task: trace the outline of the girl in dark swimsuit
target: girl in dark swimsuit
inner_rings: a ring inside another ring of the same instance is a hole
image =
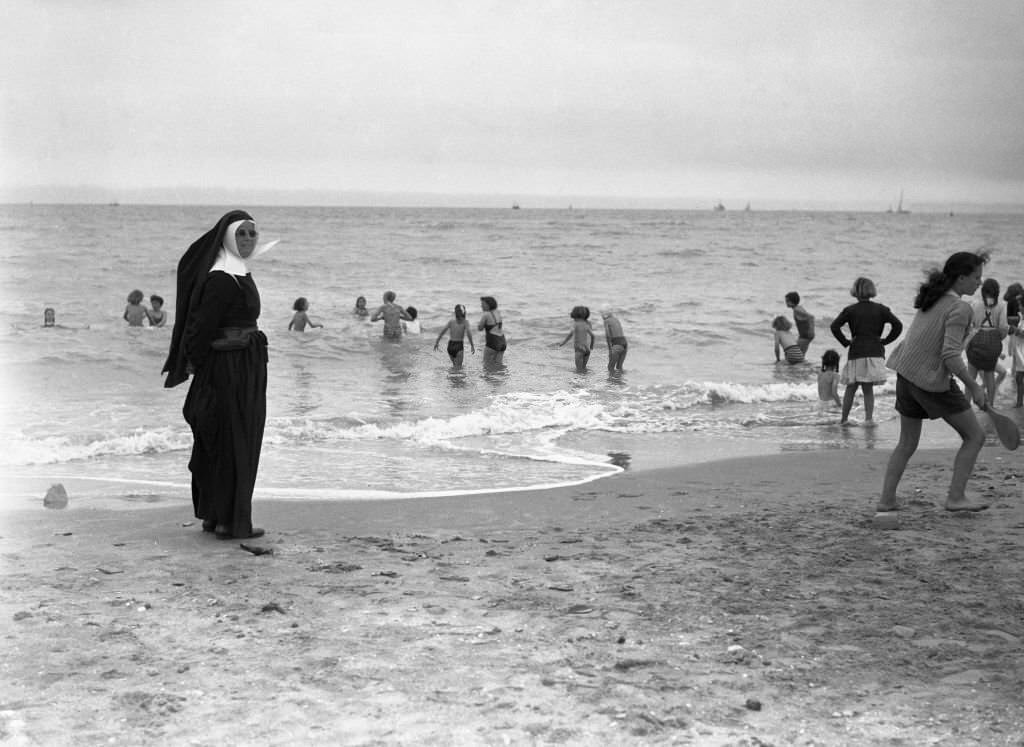
[[[503,363],[503,354],[506,349],[506,342],[502,327],[502,321],[497,302],[493,297],[485,296],[480,298],[483,314],[477,327],[485,333],[484,367],[490,369],[500,367]]]
[[[459,304],[454,307],[454,316],[440,332],[435,342],[434,350],[438,350],[440,341],[447,332],[449,336],[449,342],[447,348],[447,352],[455,369],[461,369],[463,364],[464,350],[464,344],[463,339],[468,337],[472,352],[475,354],[475,347],[466,318],[466,311],[463,305]]]

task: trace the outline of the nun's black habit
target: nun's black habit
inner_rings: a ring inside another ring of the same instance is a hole
[[[216,531],[218,536],[246,538],[254,535],[251,519],[252,495],[256,479],[266,416],[267,356],[266,337],[256,329],[261,297],[250,274],[235,274],[213,267],[229,245],[234,250],[233,236],[225,243],[225,235],[238,221],[253,220],[245,211],[231,211],[187,250],[178,264],[176,312],[169,355],[164,366],[166,388],[175,386],[194,374],[183,408],[184,418],[193,431],[194,444],[189,465],[192,476],[192,493],[195,516],[203,521],[203,530]],[[244,268],[244,261],[238,260],[233,267]]]

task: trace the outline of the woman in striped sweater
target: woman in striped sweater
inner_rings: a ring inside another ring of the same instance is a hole
[[[964,340],[972,318],[971,306],[960,297],[974,295],[981,283],[982,268],[989,258],[985,253],[958,252],[949,257],[942,270],[933,270],[919,289],[913,306],[918,310],[904,339],[889,358],[887,366],[897,372],[896,407],[901,419],[899,441],[890,458],[877,511],[892,511],[898,508],[896,490],[909,460],[917,449],[924,419],[944,419],[963,439],[955,458],[953,475],[945,505],[949,511],[979,511],[987,508],[987,504],[970,502],[965,495],[966,485],[985,439],[984,432],[971,408],[971,402],[957,386],[954,377],[962,382],[979,408],[986,409],[987,402],[985,389],[969,376],[963,357]]]

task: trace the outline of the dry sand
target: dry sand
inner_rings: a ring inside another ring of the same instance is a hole
[[[258,501],[254,514],[268,536],[245,544],[274,552],[259,555],[201,532],[184,495],[154,496],[144,509],[128,495],[122,512],[70,505],[68,509],[20,511],[3,516],[0,700],[0,741],[4,744],[353,744],[798,744],[1021,744],[1024,731],[1024,460],[993,445],[985,448],[969,490],[994,504],[982,515],[953,515],[941,508],[950,473],[951,451],[918,454],[899,491],[905,503],[898,532],[876,529],[871,521],[887,453],[869,450],[798,453],[623,475],[571,489],[389,502],[303,503]]]

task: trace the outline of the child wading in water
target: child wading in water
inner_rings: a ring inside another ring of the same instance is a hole
[[[621,323],[611,310],[606,308],[601,310],[608,349],[608,371],[621,373],[628,348],[628,343],[623,331]]]
[[[369,312],[367,308],[367,299],[363,296],[358,296],[355,302],[353,313],[358,317],[365,317],[369,316]]]
[[[589,309],[584,306],[576,306],[570,311],[570,316],[574,321],[573,328],[558,346],[564,346],[571,338],[574,342],[575,360],[575,367],[578,372],[585,372],[594,343],[594,337],[591,326],[588,320],[589,316]]]
[[[437,337],[434,346],[434,350],[438,350],[440,341],[447,332],[449,336],[449,342],[447,348],[448,355],[455,369],[461,369],[463,365],[464,353],[464,338],[468,338],[472,353],[475,354],[475,347],[469,325],[466,319],[466,310],[463,305],[459,304],[454,307],[454,318],[448,321]]]
[[[817,378],[819,398],[820,402],[834,402],[837,406],[842,407],[842,403],[838,394],[840,354],[835,350],[830,349],[822,356],[821,367]]]
[[[159,327],[165,326],[166,322],[166,313],[162,309],[165,300],[160,296],[155,294],[150,296],[151,308],[147,314],[149,320],[150,326]]]
[[[124,312],[123,318],[128,322],[129,326],[135,327],[139,327],[143,326],[143,322],[148,319],[148,311],[142,304],[144,297],[142,291],[136,289],[131,292],[127,299],[127,305]]]
[[[307,325],[313,328],[322,328],[324,324],[315,323],[308,317],[307,312],[309,307],[308,300],[304,297],[298,297],[292,306],[295,313],[289,324],[288,329],[300,332],[304,332]]]
[[[774,330],[774,349],[776,361],[779,362],[783,354],[786,362],[793,365],[805,362],[804,351],[798,344],[797,339],[792,332],[792,324],[786,317],[779,315],[773,321],[772,326]]]
[[[422,330],[421,324],[418,320],[418,311],[414,306],[409,306],[405,309],[409,319],[402,322],[403,331],[408,334],[421,334]]]
[[[794,291],[786,294],[785,299],[787,307],[791,308],[798,335],[797,342],[802,352],[806,354],[811,342],[815,337],[814,316],[805,310],[800,303],[801,299],[798,293]]]
[[[382,298],[384,302],[373,314],[369,320],[373,322],[384,320],[383,338],[400,341],[403,331],[402,321],[413,321],[407,311],[395,302],[396,294],[389,290],[384,293]]]

